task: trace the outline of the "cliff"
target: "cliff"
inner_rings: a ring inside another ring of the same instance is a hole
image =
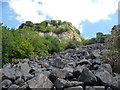
[[[50,20],[46,20],[40,23],[33,23],[29,21],[28,21],[24,23],[19,26],[19,29],[23,29],[24,28],[29,27],[34,30],[39,32],[40,33],[38,34],[43,36],[47,34],[48,35],[54,36],[58,38],[60,39],[58,40],[66,39],[70,39],[75,38],[76,40],[81,42],[83,38],[80,34],[80,31],[69,22],[65,21],[63,22],[59,20],[54,20],[48,21]]]

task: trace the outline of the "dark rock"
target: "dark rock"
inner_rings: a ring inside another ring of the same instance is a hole
[[[66,80],[58,78],[55,82],[54,84],[56,88],[61,89],[63,89],[65,86],[67,82]]]
[[[97,78],[95,76],[88,68],[84,68],[81,74],[78,79],[78,81],[84,82],[84,83],[88,85],[89,84],[95,84],[97,82]]]
[[[66,74],[65,80],[66,79],[70,80],[74,78],[74,77],[73,73],[69,72]]]
[[[58,68],[64,68],[64,63],[63,59],[62,59],[59,57],[58,57],[49,64],[51,65]]]
[[[103,64],[102,67],[103,68],[109,72],[111,75],[112,73],[112,68],[110,64]]]
[[[95,71],[95,76],[97,77],[99,82],[101,82],[102,85],[108,86],[112,85],[112,79],[113,79],[111,74],[107,71],[104,69],[99,69]]]
[[[117,76],[113,77],[112,86],[114,89],[119,90],[120,90],[120,75],[115,75]]]
[[[39,75],[32,79],[28,82],[29,88],[33,89],[36,88],[40,89],[43,88],[43,90],[44,90],[45,87],[47,90],[50,90],[53,86],[52,82],[43,74],[41,72]]]
[[[16,79],[14,83],[20,86],[23,86],[24,84],[24,80],[22,78],[18,78],[17,81]]]
[[[1,84],[3,89],[5,89],[9,88],[9,87],[12,83],[10,80],[6,79],[2,81]]]
[[[14,84],[13,84],[7,89],[10,90],[18,90],[19,86]]]
[[[55,82],[57,78],[61,78],[61,79],[65,78],[68,72],[66,70],[60,69],[55,69],[51,71],[49,78],[53,83]]]
[[[70,87],[63,89],[66,90],[83,90],[83,87],[81,86],[73,86],[75,87]]]
[[[77,66],[76,70],[75,68],[73,73],[74,77],[78,78],[82,72],[84,68],[88,68],[87,67],[86,65],[79,66],[81,65]]]

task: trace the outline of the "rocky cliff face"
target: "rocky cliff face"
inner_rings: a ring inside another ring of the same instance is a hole
[[[40,23],[33,23],[29,21],[27,21],[19,26],[19,30],[20,29],[31,27],[29,28],[39,32],[39,35],[43,35],[42,36],[47,34],[48,35],[54,36],[59,38],[59,40],[66,39],[70,39],[75,38],[76,40],[81,42],[81,40],[80,31],[72,25],[72,23],[66,21],[62,22],[61,20],[54,20],[48,21],[50,20],[46,20]]]
[[[42,32],[39,32],[39,34],[43,36],[47,34],[48,35],[54,36],[59,38],[59,40],[64,39],[70,39],[75,38],[76,40],[81,42],[80,33],[76,33],[80,31],[74,27],[71,23],[67,22],[62,22],[58,20],[54,20],[55,22],[55,24],[51,23],[52,21],[51,22],[47,22],[46,27],[54,27],[53,28],[55,29],[56,27],[56,29],[55,33],[53,29],[52,31],[52,28],[51,29],[50,31],[46,33]],[[63,26],[64,28],[65,29],[62,28]],[[61,33],[58,33],[59,32]]]
[[[53,54],[53,55],[38,57],[32,57],[28,59],[24,59],[19,61],[17,61],[11,64],[5,64],[0,70],[0,77],[3,79],[0,79],[0,86],[2,89],[6,89],[11,90],[14,88],[15,89],[26,90],[30,89],[31,90],[35,88],[39,89],[40,90],[66,90],[120,90],[120,75],[116,74],[113,73],[112,70],[111,66],[108,64],[104,64],[100,61],[100,57],[104,54],[105,49],[103,44],[92,44],[94,45],[90,45],[81,47],[74,49],[69,49],[65,51],[58,53]]]

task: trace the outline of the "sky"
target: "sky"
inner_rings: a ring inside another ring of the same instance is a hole
[[[113,26],[118,24],[119,23],[118,20],[118,4],[119,0],[0,0],[0,22],[2,22],[2,23],[10,28],[16,28],[22,23],[26,21],[31,21],[34,23],[39,23],[45,20],[58,20],[71,22],[76,28],[80,30],[82,36],[86,38],[90,38],[95,37],[96,33],[98,32],[102,32],[106,34],[109,34]],[[2,9],[2,13],[1,11]]]

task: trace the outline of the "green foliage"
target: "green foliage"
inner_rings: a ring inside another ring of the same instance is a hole
[[[74,29],[77,33],[79,36],[80,34],[79,30],[78,30],[70,23],[65,21],[63,22],[59,20],[54,20],[48,21],[50,20],[46,20],[40,23],[36,23],[34,25],[31,21],[27,21],[19,26],[19,28],[15,30],[16,29],[10,29],[0,24],[0,26],[2,29],[2,48],[2,59],[3,63],[11,63],[11,62],[19,59],[28,58],[32,56],[44,56],[49,54],[53,54],[55,51],[56,53],[70,48],[74,48],[78,47],[82,45],[82,43],[81,43],[74,38],[69,40],[69,39],[64,40],[60,40],[56,37],[52,36],[45,34],[47,35],[41,36],[40,37],[39,32],[43,32],[45,33],[52,32],[56,34],[62,34],[64,32],[70,32]],[[80,36],[80,39],[81,37],[83,42],[84,38]]]
[[[54,52],[58,52],[62,50],[61,43],[58,38],[48,35],[45,35],[44,38],[48,41],[47,45],[49,48],[49,50],[48,50],[50,54],[53,54]]]
[[[74,37],[73,39],[70,39],[65,46],[65,50],[68,49],[75,49],[77,47],[83,46],[82,42],[77,41]]]
[[[106,48],[107,46],[107,51],[104,55],[103,58],[105,58],[103,61],[106,63],[110,63],[112,67],[114,72],[119,73],[120,73],[120,28],[119,30],[120,26],[120,25],[116,25],[118,26],[114,26],[114,28],[112,30],[112,34],[108,36],[110,37],[108,38],[107,39],[106,46],[107,44]],[[115,28],[117,29],[114,29]]]
[[[96,32],[96,37],[94,38],[84,40],[86,39],[83,39],[83,45],[86,45],[98,43],[105,43],[108,39],[109,37],[110,39],[110,35],[108,34],[103,34],[102,32],[98,32],[97,34]]]
[[[72,27],[75,29],[76,33],[80,35],[80,31],[74,27],[72,25],[71,23],[66,21],[62,22],[61,20],[54,20],[48,21],[50,20],[46,20],[40,23],[36,23],[34,25],[31,21],[27,21],[19,26],[19,29],[24,29],[30,27],[32,30],[41,32],[45,33],[52,32],[58,34],[62,34],[64,32],[69,32],[73,29],[70,28]]]

